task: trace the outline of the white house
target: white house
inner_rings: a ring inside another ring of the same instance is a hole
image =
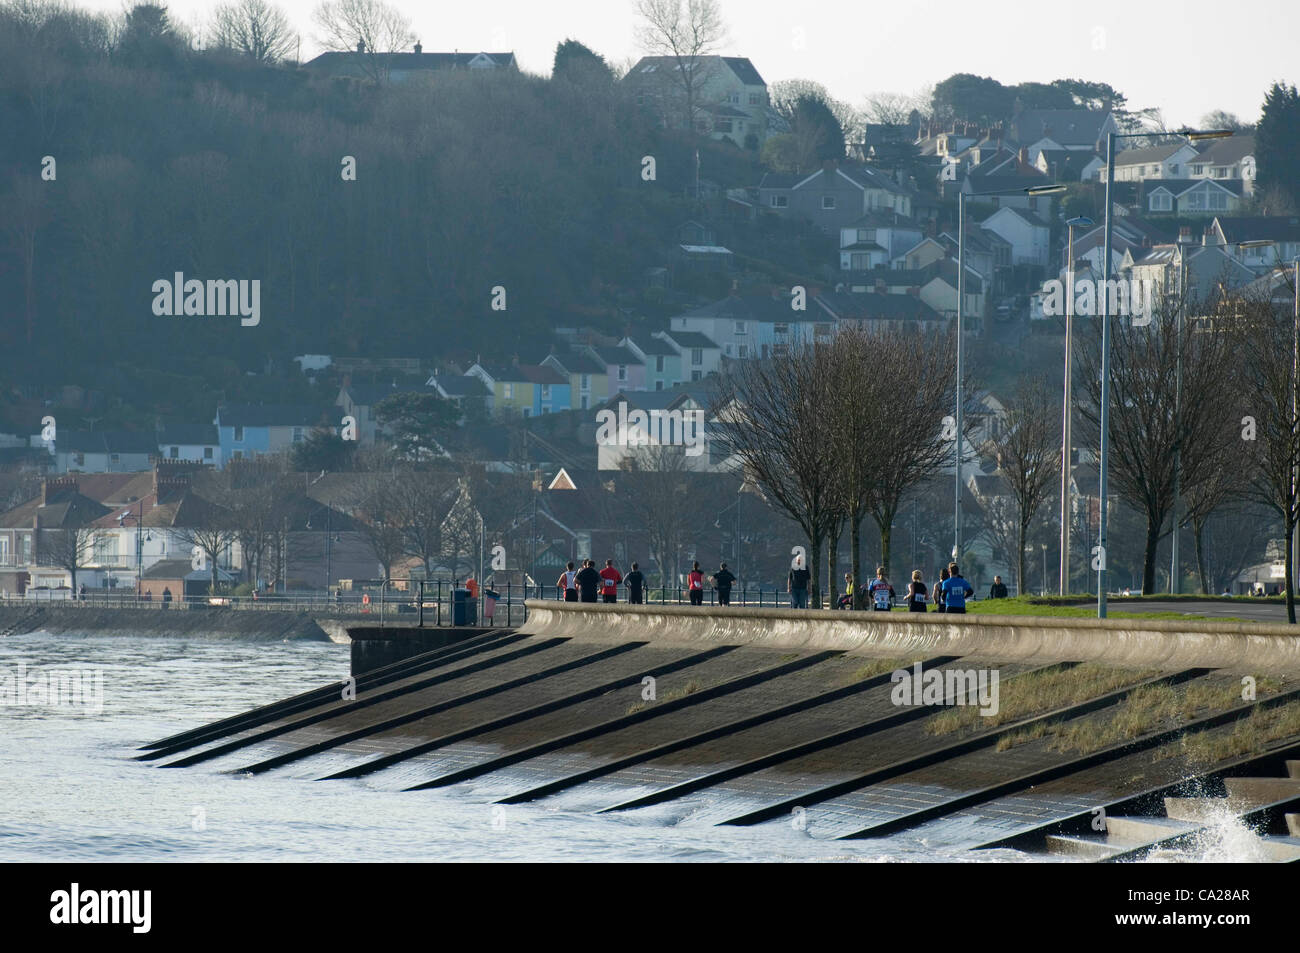
[[[999,236],[1011,246],[1011,260],[1013,265],[1027,264],[1047,267],[1050,256],[1050,226],[1033,211],[1011,207],[1002,207],[979,224],[981,228]]]

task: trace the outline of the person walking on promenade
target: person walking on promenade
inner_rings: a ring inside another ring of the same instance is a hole
[[[607,559],[605,567],[599,574],[602,579],[601,593],[605,603],[617,603],[618,586],[622,581],[622,575],[613,565],[613,560]]]
[[[573,561],[569,561],[566,568],[557,581],[557,586],[564,601],[569,602],[578,602],[578,594],[576,584],[576,574]]]
[[[839,598],[837,605],[838,609],[846,610],[852,608],[853,603],[854,583],[851,572],[846,572],[844,575],[845,588],[844,595]]]
[[[631,570],[623,580],[628,589],[628,599],[630,604],[642,604],[645,584],[645,578],[638,568],[638,563],[634,562],[631,565]]]
[[[728,570],[726,562],[722,562],[718,571],[713,574],[711,578],[718,594],[718,605],[730,605],[730,593],[733,584],[736,580],[736,576]]]
[[[792,609],[803,609],[808,607],[808,592],[810,577],[810,572],[805,568],[791,568],[787,582],[787,590],[790,595]]]
[[[594,560],[586,559],[583,563],[583,568],[576,574],[575,579],[579,592],[579,602],[597,603],[597,595],[602,583],[601,575],[594,567]]]
[[[966,599],[974,595],[974,591],[969,584],[960,574],[958,564],[954,562],[949,565],[948,579],[943,583],[943,593],[946,604],[946,612],[950,614],[956,613],[965,614],[966,610]]]
[[[991,586],[989,597],[991,599],[1002,599],[1008,597],[1008,590],[1000,575],[995,575],[994,580]]]
[[[703,589],[703,574],[700,568],[698,561],[695,561],[691,571],[688,575],[688,581],[689,599],[691,605],[702,605]]]
[[[873,606],[873,610],[880,611],[887,611],[891,609],[896,596],[892,586],[886,578],[883,567],[878,567],[876,571],[876,578],[869,587],[869,593]]]
[[[908,612],[927,612],[927,588],[923,581],[921,570],[913,570],[908,590]]]
[[[946,606],[942,588],[943,584],[948,578],[948,568],[941,568],[940,573],[933,590],[933,599],[935,603],[937,612],[942,613],[946,612]]]

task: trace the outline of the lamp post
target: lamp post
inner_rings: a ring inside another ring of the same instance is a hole
[[[1067,220],[1067,273],[1065,354],[1061,478],[1060,583],[1060,595],[1067,595],[1069,581],[1071,510],[1070,505],[1072,397],[1073,303],[1075,292],[1075,262],[1073,254],[1073,237],[1075,227],[1091,227],[1094,223],[1090,218],[1080,216]]]
[[[963,190],[958,192],[958,259],[956,329],[956,391],[954,472],[954,532],[952,552],[952,561],[960,560],[961,538],[961,505],[962,489],[961,466],[963,451],[962,419],[963,413],[963,330],[965,281],[964,254],[965,206],[967,197],[986,197],[1023,194],[1031,196],[1050,195],[1067,191],[1061,184],[1013,189],[1005,189],[968,193]]]
[[[1048,589],[1047,562],[1046,556],[1048,547],[1046,543],[1041,543],[1041,548],[1043,565],[1042,563],[1043,580],[1042,587],[1042,593],[1045,597]]]
[[[136,537],[137,573],[135,594],[136,602],[140,599],[142,588],[142,543],[143,499],[138,501],[139,515],[132,513],[129,508],[118,516],[119,527],[123,527],[127,519],[135,520],[137,530]]]
[[[1098,575],[1098,618],[1105,618],[1107,614],[1107,557],[1109,438],[1110,342],[1110,319],[1107,294],[1099,295],[1102,327],[1102,338],[1099,469],[1099,522],[1097,571]],[[1115,144],[1118,139],[1143,138],[1159,134],[1143,133],[1122,134],[1110,132],[1107,136],[1102,280],[1108,286],[1111,274],[1112,216],[1111,189],[1114,179]],[[1229,130],[1189,131],[1184,130],[1170,135],[1181,135],[1191,142],[1230,137],[1233,133]]]

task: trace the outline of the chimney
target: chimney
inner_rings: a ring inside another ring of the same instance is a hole
[[[1019,150],[1018,157],[1020,163],[1027,164],[1027,146],[1021,146]]]
[[[365,53],[366,47],[365,41],[362,39],[358,39],[356,46],[356,52],[360,54]]]
[[[414,44],[413,51],[416,55],[420,55],[422,52],[422,44],[418,41]]]
[[[1192,230],[1191,226],[1181,226],[1179,231],[1178,242],[1180,244],[1192,244]]]
[[[68,494],[78,492],[78,482],[75,476],[61,476],[45,479],[42,484],[41,504],[46,505],[54,502]]]

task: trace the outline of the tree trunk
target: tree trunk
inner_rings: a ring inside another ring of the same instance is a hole
[[[1024,596],[1028,593],[1025,584],[1025,571],[1026,567],[1025,548],[1028,525],[1026,521],[1021,520],[1019,525],[1017,563],[1017,596]]]
[[[827,590],[829,598],[829,608],[835,608],[838,600],[837,576],[838,572],[838,547],[842,533],[842,526],[835,529],[828,541],[827,547],[828,563],[828,581]]]
[[[1285,549],[1285,582],[1287,617],[1289,624],[1296,624],[1293,571],[1293,539],[1295,524],[1294,520],[1287,520],[1283,522],[1286,530]]]
[[[809,568],[811,572],[809,586],[809,608],[821,608],[820,598],[821,592],[820,584],[821,552],[823,541],[822,535],[818,535],[810,541],[810,558],[811,564]]]
[[[1201,594],[1205,595],[1212,594],[1205,566],[1203,538],[1205,519],[1193,519],[1194,546],[1195,556]]]
[[[853,605],[855,609],[863,608],[859,582],[862,578],[861,569],[861,522],[865,515],[855,508],[850,517],[850,543],[851,547],[850,562],[850,568],[852,579],[854,584]]]
[[[891,553],[892,519],[882,524],[878,519],[877,524],[880,530],[881,542],[881,560],[880,565],[884,570],[886,578],[889,578]]]
[[[1143,581],[1142,594],[1155,594],[1156,563],[1158,546],[1160,535],[1160,523],[1148,517],[1146,540],[1144,552]]]

